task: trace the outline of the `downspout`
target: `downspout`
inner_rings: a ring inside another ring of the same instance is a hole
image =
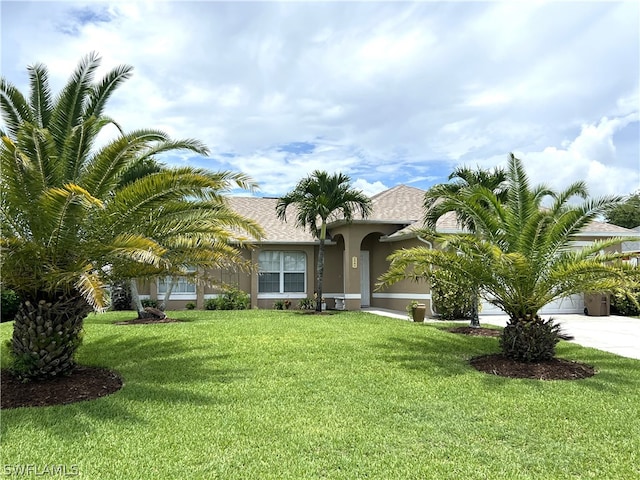
[[[431,297],[429,304],[429,309],[431,318],[432,317],[436,316],[435,315],[432,308],[433,301],[433,297],[431,287],[431,281],[430,284],[430,289],[429,294]],[[433,244],[429,241],[417,235],[416,237],[419,241],[428,245],[429,249],[433,249]]]

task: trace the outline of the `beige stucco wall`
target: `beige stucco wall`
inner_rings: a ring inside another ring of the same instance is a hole
[[[424,281],[415,282],[408,280],[402,280],[392,285],[377,289],[374,293],[372,306],[382,308],[403,311],[410,302],[414,300],[427,305],[427,315],[431,312],[430,288],[428,283]],[[393,242],[382,242],[377,245],[375,260],[371,265],[372,276],[377,280],[388,268],[388,262],[386,259],[390,254],[399,249],[406,248],[422,247],[429,248],[429,246],[415,239]]]
[[[370,295],[368,306],[398,310],[403,310],[411,300],[417,300],[430,305],[428,285],[423,282],[417,283],[406,280],[382,289],[377,288],[378,279],[387,269],[388,263],[386,259],[395,249],[426,245],[414,239],[400,242],[381,242],[380,238],[397,230],[399,225],[383,224],[358,223],[343,225],[331,231],[332,240],[325,246],[325,262],[323,290],[328,308],[335,308],[335,297],[344,297],[346,310],[358,310],[362,307],[361,288],[361,265],[360,252],[367,251],[369,258],[369,277],[365,280],[368,284]],[[251,308],[272,309],[276,300],[290,299],[293,307],[297,307],[301,298],[312,297],[317,288],[316,268],[318,245],[264,245],[242,251],[244,257],[257,265],[259,252],[263,250],[290,251],[303,251],[306,255],[307,264],[306,291],[302,294],[258,294],[258,280],[257,269],[251,272],[235,271],[213,271],[210,275],[215,281],[236,285],[251,295]],[[196,298],[169,300],[169,309],[184,309],[187,302],[195,302],[198,308],[203,308],[206,300],[221,292],[218,288],[211,286],[198,287]],[[155,280],[143,283],[140,289],[140,294],[154,299],[158,298]]]
[[[431,313],[430,289],[428,283],[405,280],[384,288],[377,288],[378,279],[388,268],[387,257],[397,249],[430,246],[415,238],[399,241],[381,241],[381,238],[398,230],[402,225],[393,224],[354,223],[341,225],[330,230],[331,240],[326,246],[323,291],[329,309],[335,306],[333,297],[344,297],[346,310],[358,310],[362,307],[361,284],[361,268],[360,251],[367,251],[369,258],[369,275],[367,280],[370,293],[369,306],[402,311],[411,300],[416,300],[427,305],[427,315]],[[312,297],[317,288],[316,279],[317,245],[283,244],[272,244],[243,250],[243,257],[257,265],[260,250],[303,251],[306,255],[307,265],[306,290],[303,294],[280,295],[258,295],[258,281],[257,268],[250,272],[242,271],[217,271],[210,274],[216,281],[238,286],[242,290],[251,294],[251,308],[260,308],[271,309],[277,300],[291,299],[293,307],[297,307],[301,298]],[[188,302],[195,302],[198,308],[203,308],[207,299],[221,292],[218,288],[207,286],[198,287],[196,297],[169,301],[168,309],[184,309]],[[139,292],[142,297],[158,299],[156,281],[140,281]],[[590,242],[602,239],[602,237],[580,237],[579,242]],[[607,250],[621,251],[619,246]]]

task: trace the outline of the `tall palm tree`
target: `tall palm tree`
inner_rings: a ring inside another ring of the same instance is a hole
[[[435,185],[425,193],[423,205],[425,210],[424,223],[426,228],[435,230],[438,219],[450,212],[455,212],[460,225],[473,233],[476,229],[473,218],[465,214],[464,210],[458,207],[465,191],[475,188],[483,187],[494,193],[499,201],[505,201],[507,197],[506,180],[506,171],[498,166],[490,170],[486,170],[479,167],[474,170],[464,166],[455,168],[448,178],[449,182]],[[480,327],[478,314],[479,306],[479,295],[476,287],[472,287],[471,298],[471,316],[470,327]],[[468,277],[464,277],[464,281],[460,281],[457,285],[464,285],[469,284]]]
[[[341,173],[330,175],[326,172],[317,170],[299,182],[293,190],[278,200],[276,211],[279,218],[286,221],[286,212],[289,206],[296,205],[296,225],[304,229],[308,227],[313,235],[319,239],[319,249],[317,263],[317,292],[316,311],[321,311],[321,305],[322,301],[325,245],[327,233],[327,220],[333,215],[340,214],[344,220],[348,222],[352,221],[354,215],[358,210],[363,219],[371,213],[372,208],[370,199],[360,191],[352,188],[350,184],[350,177]]]
[[[431,278],[434,267],[451,269],[456,275],[474,277],[486,300],[498,306],[508,314],[509,321],[502,338],[503,353],[522,360],[537,360],[553,356],[554,351],[539,345],[550,338],[553,348],[558,340],[558,332],[537,315],[543,306],[556,299],[589,291],[610,291],[618,287],[629,289],[640,280],[640,271],[620,261],[621,253],[606,253],[608,248],[620,244],[623,239],[615,238],[597,242],[577,250],[572,248],[572,244],[579,232],[609,206],[620,200],[616,197],[605,197],[589,200],[584,182],[576,182],[560,192],[556,192],[543,185],[531,188],[520,160],[511,155],[507,173],[507,197],[503,204],[497,194],[479,185],[463,190],[457,199],[456,209],[472,221],[477,234],[451,235],[435,235],[444,248],[437,250],[429,250],[421,247],[397,251],[390,256],[390,268],[380,279],[380,286],[391,284],[404,278]],[[570,201],[577,196],[584,200],[576,206]],[[547,332],[536,337],[534,332]]]
[[[131,170],[162,153],[182,150],[206,155],[207,148],[198,140],[173,140],[161,131],[146,129],[126,133],[103,112],[106,102],[117,87],[131,75],[131,66],[118,66],[96,82],[93,76],[101,60],[96,54],[90,54],[81,61],[60,93],[54,99],[49,85],[47,68],[40,64],[29,67],[30,95],[25,96],[3,77],[0,81],[0,106],[5,126],[0,132],[1,142],[0,220],[3,285],[18,292],[23,300],[15,320],[11,345],[15,372],[22,379],[35,379],[70,373],[75,366],[74,355],[79,344],[83,320],[90,311],[104,309],[108,304],[107,284],[115,277],[151,276],[180,270],[186,262],[206,267],[224,264],[236,253],[230,241],[243,241],[243,232],[259,236],[260,230],[256,224],[230,211],[220,193],[233,184],[243,188],[253,188],[253,181],[241,174],[226,172],[215,173],[195,168],[164,169],[159,172],[134,175],[125,181]],[[96,138],[108,126],[116,126],[116,136],[103,146],[96,145]]]
[[[423,204],[425,211],[424,222],[426,227],[435,229],[437,220],[445,214],[452,211],[458,212],[456,200],[461,192],[472,187],[481,186],[495,193],[500,202],[506,200],[507,191],[505,183],[506,179],[506,171],[498,166],[488,171],[479,167],[474,170],[465,166],[455,168],[448,178],[449,182],[432,186],[425,194]],[[473,232],[474,228],[472,219],[458,214],[458,219],[462,226]]]

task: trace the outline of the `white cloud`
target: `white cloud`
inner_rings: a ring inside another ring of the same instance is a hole
[[[363,179],[359,178],[352,182],[353,188],[360,190],[366,195],[370,197],[385,190],[390,187],[379,181],[371,183]]]
[[[565,141],[562,147],[549,146],[540,151],[515,150],[514,154],[523,161],[528,174],[533,184],[543,183],[559,190],[576,181],[585,181],[592,196],[615,195],[623,195],[637,190],[640,186],[640,163],[627,162],[618,156],[613,140],[616,134],[626,127],[638,129],[640,119],[637,112],[623,117],[603,118],[596,124],[584,124],[579,134],[573,139]],[[498,164],[505,166],[507,155],[491,157],[480,164],[487,167]]]
[[[59,89],[81,57],[93,49],[103,55],[102,73],[123,62],[135,66],[134,76],[113,95],[108,112],[128,130],[144,127],[161,128],[176,137],[195,137],[205,142],[215,154],[201,163],[246,171],[256,179],[268,195],[282,194],[315,168],[347,173],[369,191],[406,182],[424,188],[445,178],[454,164],[485,164],[504,160],[509,151],[521,151],[534,178],[561,185],[580,179],[593,180],[592,190],[601,192],[638,189],[640,138],[638,131],[640,68],[640,6],[633,2],[311,2],[161,2],[132,0],[104,3],[44,2],[2,2],[2,74],[24,91],[28,88],[25,66],[41,61],[49,67],[55,90]],[[313,152],[284,152],[280,147],[294,142],[309,142],[317,146]],[[235,157],[219,156],[230,151]]]

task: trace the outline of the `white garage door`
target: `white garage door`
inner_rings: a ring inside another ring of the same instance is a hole
[[[543,307],[539,313],[547,315],[556,314],[584,314],[584,295],[580,294],[576,294],[550,303]],[[483,302],[481,311],[480,312],[481,315],[503,315],[504,313],[501,309],[487,302]]]

